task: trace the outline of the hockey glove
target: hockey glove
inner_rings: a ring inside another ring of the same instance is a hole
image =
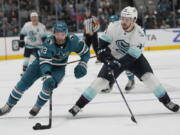
[[[81,61],[80,61],[78,65],[76,66],[74,70],[74,74],[76,78],[80,78],[86,75],[87,73],[87,66],[85,62]]]
[[[106,48],[102,48],[97,51],[98,58],[101,62],[105,63],[107,61],[105,60],[110,60],[112,58],[111,51],[107,46]]]
[[[106,60],[105,64],[107,65],[110,70],[116,70],[120,68],[121,68],[121,64],[118,60],[114,59],[110,60]]]
[[[19,47],[23,48],[25,45],[25,44],[24,40],[19,40]]]
[[[56,83],[52,76],[50,74],[46,74],[42,77],[43,85],[43,89],[48,91],[52,91],[56,86]]]

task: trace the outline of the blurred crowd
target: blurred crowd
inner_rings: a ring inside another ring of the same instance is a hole
[[[69,26],[69,31],[76,32],[82,32],[83,28],[84,12],[87,7],[91,9],[93,15],[98,16],[101,26],[100,31],[105,30],[109,22],[109,17],[115,14],[119,14],[119,11],[115,11],[112,0],[0,0],[0,37],[7,36],[17,36],[21,28],[26,21],[29,21],[29,15],[31,11],[36,10],[38,11],[41,22],[46,25],[47,29],[51,29],[51,28],[56,21],[61,19],[66,21]],[[148,10],[144,13],[144,19],[140,15],[138,23],[147,29],[167,28],[180,27],[180,1],[178,0],[173,7],[172,0],[159,0],[156,10]]]
[[[180,1],[178,0],[163,0],[159,0],[156,10],[147,10],[145,13],[144,19],[145,23],[145,28],[148,29],[155,29],[159,28],[163,29],[176,27],[176,28],[180,27]],[[173,5],[173,1],[174,1],[174,7]]]

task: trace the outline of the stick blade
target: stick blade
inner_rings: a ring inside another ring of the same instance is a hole
[[[34,126],[33,127],[34,130],[39,130],[50,129],[51,127],[51,125],[42,125],[39,123],[38,123]]]
[[[135,123],[137,124],[137,122],[135,118],[136,117],[131,116],[131,120]]]

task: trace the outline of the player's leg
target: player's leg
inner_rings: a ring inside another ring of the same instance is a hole
[[[83,93],[77,101],[75,105],[68,111],[74,116],[84,107],[91,101],[94,99],[97,94],[98,93],[103,89],[108,87],[109,85],[109,81],[112,81],[113,79],[111,73],[109,71],[107,66],[105,64],[100,71],[97,78],[93,81],[90,85]],[[123,70],[124,69],[117,69],[117,70],[113,72],[116,79],[119,75]]]
[[[57,89],[58,83],[59,85],[62,80],[65,74],[65,67],[53,67],[52,72],[52,77],[45,80],[44,79],[43,86],[43,87],[39,94],[35,104],[31,110],[29,111],[31,112],[29,112],[31,116],[36,116],[44,105],[49,99],[50,98],[50,94],[56,87]]]
[[[104,88],[100,91],[103,93],[110,93],[112,90],[114,85],[114,81],[112,80],[113,81],[109,82],[109,85],[105,88]]]
[[[21,77],[27,69],[28,68],[30,55],[32,54],[32,49],[27,48],[26,47],[24,51],[24,55],[23,68],[23,74],[22,72]]]
[[[170,110],[174,112],[177,112],[179,109],[179,105],[176,104],[172,102],[165,88],[164,87],[154,75],[150,65],[149,64],[145,57],[142,55],[137,61],[135,65],[135,69],[134,67],[135,73],[140,80],[142,80],[142,81],[147,87],[153,91],[154,95],[158,98],[161,103]]]
[[[128,83],[126,84],[125,89],[127,91],[129,91],[134,88],[135,82],[134,78],[134,74],[131,72],[127,70],[126,69],[126,74],[128,79]]]
[[[22,77],[20,81],[16,84],[15,88],[12,90],[6,103],[1,109],[0,107],[0,116],[5,114],[9,112],[17,103],[21,98],[26,90],[40,77],[40,73],[39,64],[38,62],[33,62],[35,63],[31,64],[25,73]]]
[[[28,66],[32,64],[35,60],[38,55],[38,49],[37,48],[33,48],[29,58],[29,61]]]
[[[134,78],[134,74],[131,72],[127,70],[126,69],[126,74],[128,78],[128,82],[125,87],[125,90],[128,91],[129,91],[134,88],[135,82]],[[101,90],[102,93],[110,93],[112,91],[114,83],[114,80],[113,80],[110,82],[109,83],[108,87]]]
[[[86,34],[84,36],[86,45],[90,48],[92,41],[91,36]]]
[[[97,57],[96,63],[101,63],[98,59],[97,50],[98,52],[98,36],[96,32],[92,37],[92,44],[95,54]]]

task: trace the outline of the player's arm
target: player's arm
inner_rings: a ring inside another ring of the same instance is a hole
[[[47,32],[46,28],[42,23],[43,33],[41,35],[41,39],[43,43],[49,35]]]
[[[137,34],[139,34],[137,37],[138,42],[135,42],[137,43],[129,46],[131,47],[127,50],[127,54],[119,60],[122,64],[123,65],[125,65],[133,62],[137,60],[141,55],[144,49],[145,39],[146,41],[145,35],[143,31],[141,31]]]
[[[53,44],[54,41],[50,38],[47,38],[43,43],[41,50],[40,48],[39,59],[40,69],[42,74],[44,75],[45,74],[51,74],[51,70],[52,66],[51,63],[52,65],[52,59],[55,54],[55,50]]]
[[[99,45],[97,53],[98,57],[98,58],[101,62],[105,63],[107,59],[111,59],[112,57],[110,48],[108,47],[111,43],[113,39],[110,33],[111,27],[111,25],[109,25],[107,29],[105,31],[99,38]]]
[[[81,58],[80,61],[83,62],[87,63],[89,60],[90,56],[90,52],[88,47],[83,40],[79,40],[78,37],[77,37],[74,35],[73,34],[74,38],[73,36],[74,40],[73,38],[75,44],[74,47],[75,47],[74,50],[75,48],[74,52],[76,52],[80,57]]]
[[[19,43],[19,47],[23,48],[25,46],[25,42],[24,39],[27,34],[27,29],[26,31],[27,27],[27,24],[25,24],[20,32],[20,38]]]
[[[142,34],[138,33],[140,34],[137,36],[138,43],[137,41],[135,44],[130,45],[130,47],[127,51],[126,55],[116,61],[116,59],[113,61],[116,66],[118,65],[118,67],[125,67],[135,62],[142,54],[144,47],[145,41],[145,37],[144,33],[140,33]]]
[[[113,67],[118,66],[118,67],[122,66],[125,67],[125,66],[130,64],[132,63],[141,56],[144,42],[144,38],[143,36],[138,39],[140,40],[142,44],[136,45],[134,45],[128,49],[127,53],[126,54],[126,55],[119,59],[114,58],[111,53],[111,51],[108,47],[108,45],[110,45],[112,41],[112,38],[110,30],[111,30],[111,25],[112,25],[111,23],[108,27],[108,28],[104,33],[99,39],[99,47],[100,47],[98,51],[99,59],[106,64],[110,64],[112,68]],[[142,45],[142,49],[140,46]]]
[[[80,57],[81,58],[79,63],[78,64],[75,68],[74,70],[74,74],[76,78],[80,78],[86,75],[87,73],[87,62],[89,61],[90,55],[89,49],[85,43],[84,41],[80,41],[77,36],[74,35],[72,38],[75,38],[73,39],[74,41],[74,52],[76,52]]]
[[[126,66],[126,65],[131,63],[135,61],[136,59],[131,56],[132,55],[127,54],[121,58],[119,59],[117,59],[112,56],[110,48],[107,46],[109,46],[111,42],[110,38],[109,40],[105,35],[102,35],[99,39],[99,47],[100,45],[98,52],[98,56],[99,60],[107,65],[112,69],[117,67]]]

